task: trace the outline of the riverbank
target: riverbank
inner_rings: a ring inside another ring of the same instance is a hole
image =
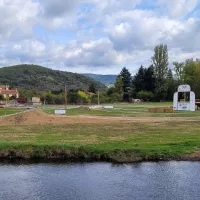
[[[26,164],[33,163],[69,163],[74,162],[72,163],[95,162],[108,162],[121,164],[130,163],[148,162],[171,161],[200,161],[200,152],[198,151],[191,154],[183,155],[171,156],[167,156],[151,155],[141,156],[137,155],[134,151],[129,150],[121,150],[110,152],[92,152],[87,149],[83,148],[59,148],[45,147],[29,146],[26,148],[15,148],[17,147],[6,149],[0,149],[0,163],[28,163]]]
[[[195,161],[200,160],[200,154],[198,151],[200,148],[200,127],[198,119],[192,118],[143,118],[139,119],[131,118],[107,118],[73,117],[55,117],[55,121],[48,115],[43,116],[43,121],[40,120],[40,116],[37,112],[34,120],[31,121],[27,116],[35,114],[29,112],[24,116],[14,116],[1,119],[3,123],[7,120],[8,124],[0,125],[0,160],[10,159],[39,160],[62,160],[67,162],[74,161],[105,161],[123,163],[128,163],[146,161],[173,160],[188,160]],[[43,125],[44,120],[46,120]]]

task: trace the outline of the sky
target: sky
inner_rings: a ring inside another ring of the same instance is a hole
[[[72,0],[0,0],[0,67],[26,63],[36,64],[58,70],[82,73],[113,74],[118,74],[125,65],[132,74],[136,73],[140,66],[148,67],[151,63],[154,47],[160,44],[167,44],[169,52],[169,61],[171,66],[174,61],[184,61],[190,58],[200,58],[200,0]]]

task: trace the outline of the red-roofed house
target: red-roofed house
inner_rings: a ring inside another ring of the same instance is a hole
[[[4,98],[11,97],[19,98],[19,93],[17,89],[14,89],[10,90],[8,85],[0,85],[0,96],[1,94]]]
[[[0,90],[9,90],[9,86],[7,85],[0,85]]]

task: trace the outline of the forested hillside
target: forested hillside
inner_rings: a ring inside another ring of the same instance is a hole
[[[98,88],[105,88],[105,85],[102,84],[94,80],[93,79],[80,74],[60,71],[51,69],[36,65],[30,65],[26,64],[28,65],[19,65],[7,67],[0,68],[0,84],[7,84],[9,85],[13,88],[32,89],[44,91],[48,91],[64,89],[63,88],[66,83],[68,89],[88,89],[91,84],[93,84]]]

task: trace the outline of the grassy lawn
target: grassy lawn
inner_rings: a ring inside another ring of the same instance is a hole
[[[142,158],[149,157],[153,157],[157,158],[162,157],[171,157],[189,154],[200,148],[200,129],[199,122],[167,122],[153,123],[149,122],[145,124],[141,122],[124,124],[96,125],[85,125],[81,124],[77,125],[63,125],[57,126],[53,125],[39,126],[0,126],[0,156],[1,154],[1,150],[5,151],[5,149],[25,150],[32,154],[37,153],[41,155],[48,152],[51,149],[65,149],[76,148],[93,154],[110,155],[114,152],[126,151],[131,153]]]
[[[25,110],[26,109],[12,108],[0,108],[0,116],[13,114],[21,112]]]
[[[0,126],[0,158],[8,157],[36,158],[34,157],[45,158],[68,156],[79,158],[80,157],[104,158],[100,160],[112,160],[122,162],[130,162],[143,159],[174,158],[184,155],[191,154],[200,148],[200,128],[199,121],[189,120],[183,122],[179,121],[141,122],[143,121],[109,124],[78,124],[56,125],[51,124],[47,125],[22,125]],[[192,112],[160,113],[147,113],[148,107],[170,107],[172,103],[140,103],[138,104],[114,104],[114,109],[102,110],[84,110],[74,109],[73,106],[68,107],[67,115],[89,115],[112,116],[143,117],[196,117],[200,117],[200,111]],[[22,111],[22,109],[7,109],[0,109],[0,115],[16,113]],[[53,113],[55,109],[63,108],[63,106],[44,106],[44,111],[48,113]]]
[[[68,106],[67,115],[78,115],[107,116],[112,116],[141,117],[200,117],[200,111],[192,112],[182,111],[178,111],[174,113],[148,113],[148,108],[155,107],[168,107],[172,106],[172,102],[169,102],[165,103],[146,103],[118,104],[113,104],[114,108],[114,109],[94,110],[89,110],[73,109],[73,106]],[[55,109],[61,109],[65,107],[63,106],[42,106],[43,110],[48,113],[53,114],[54,114]]]

